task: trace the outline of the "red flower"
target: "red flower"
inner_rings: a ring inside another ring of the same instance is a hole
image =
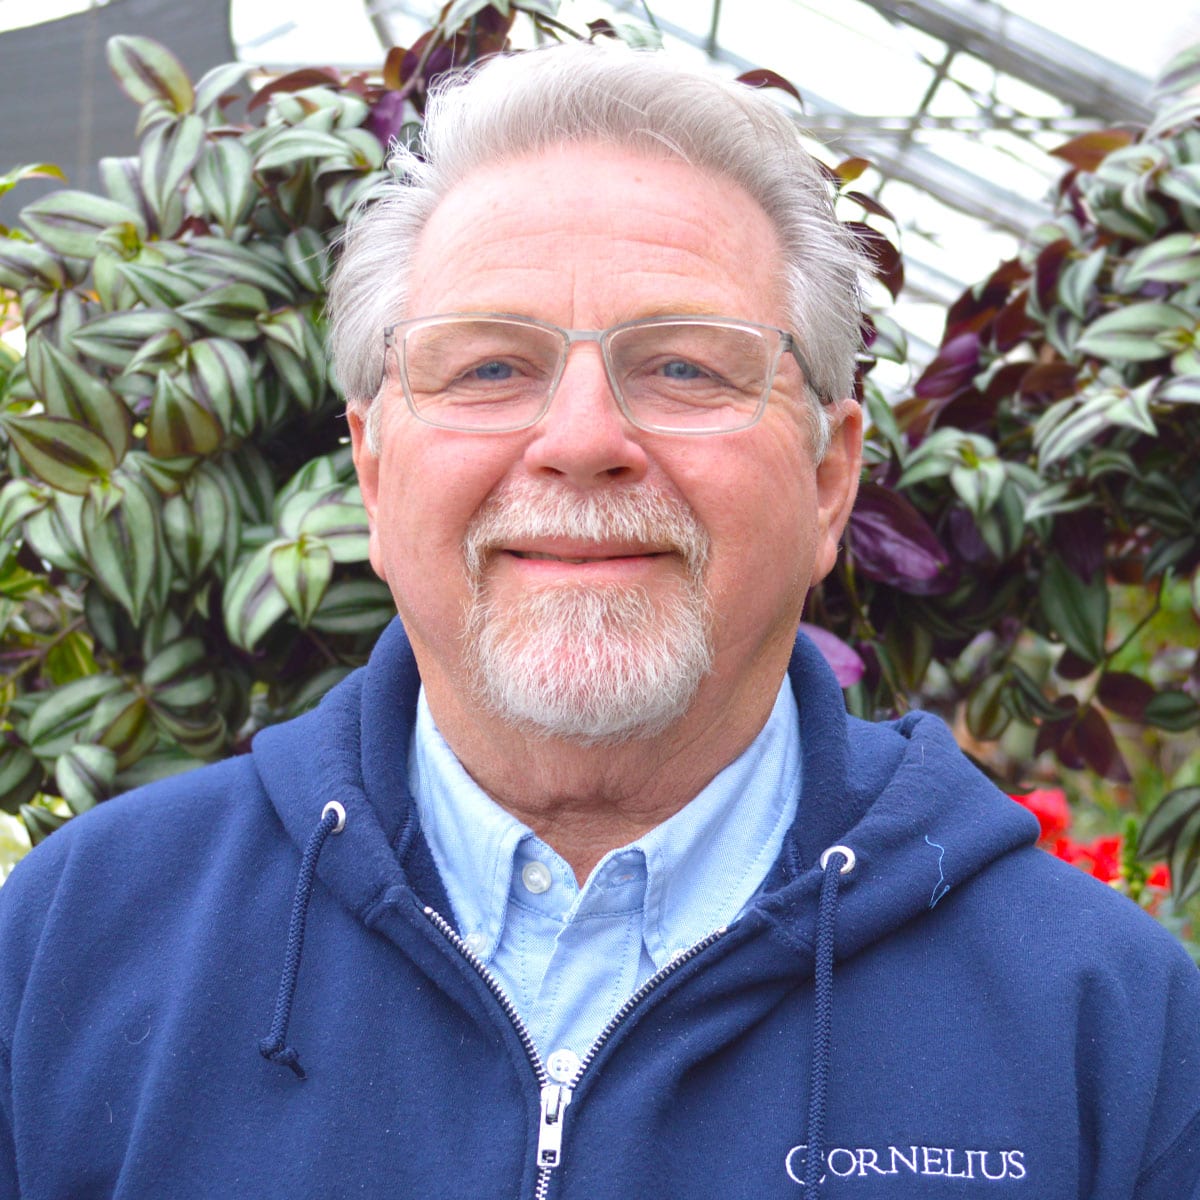
[[[1060,789],[1036,789],[1023,796],[1010,797],[1028,809],[1037,817],[1041,829],[1040,838],[1046,842],[1069,829],[1071,816],[1065,793]]]
[[[1066,837],[1056,838],[1051,849],[1056,856],[1081,868],[1103,882],[1112,882],[1120,878],[1122,840],[1119,834],[1099,837],[1087,844],[1076,842]]]

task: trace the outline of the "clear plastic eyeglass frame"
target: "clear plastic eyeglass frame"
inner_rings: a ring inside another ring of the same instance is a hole
[[[384,328],[384,380],[393,378],[388,364],[393,363],[408,407],[416,419],[434,427],[473,433],[507,433],[527,429],[538,423],[548,412],[566,367],[568,353],[574,344],[592,342],[599,346],[609,386],[622,414],[634,427],[649,432],[699,436],[741,431],[754,425],[764,413],[784,353],[792,355],[808,388],[823,406],[831,402],[815,384],[809,364],[801,352],[793,334],[779,328],[731,318],[686,315],[643,318],[617,324],[604,330],[567,329],[533,318],[502,312],[468,312],[413,318]],[[612,356],[612,340],[629,331],[681,325],[704,328],[725,328],[753,333],[767,341],[762,392],[756,407],[738,423],[706,427],[656,423],[636,415],[625,397]],[[538,330],[558,336],[561,344],[556,365],[539,408],[513,422],[499,425],[448,422],[434,418],[414,401],[406,366],[406,342],[412,332],[437,326],[490,320]]]

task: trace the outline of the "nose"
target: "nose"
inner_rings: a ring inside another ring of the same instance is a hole
[[[637,482],[645,476],[648,463],[638,432],[622,412],[613,393],[597,344],[573,346],[547,414],[537,423],[524,453],[525,466],[535,475],[552,475],[583,489],[613,482]]]

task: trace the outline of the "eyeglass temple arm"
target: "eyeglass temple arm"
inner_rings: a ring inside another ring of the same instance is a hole
[[[793,356],[803,376],[807,386],[816,396],[821,405],[826,405],[832,403],[832,398],[826,395],[816,383],[809,365],[799,348],[794,335],[787,332],[782,333],[785,349]]]

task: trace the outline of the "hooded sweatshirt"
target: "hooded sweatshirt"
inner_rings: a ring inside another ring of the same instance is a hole
[[[369,1197],[531,1200],[1001,1197],[1047,1200],[1183,1200],[1200,1197],[1200,975],[1179,945],[1131,902],[1033,847],[1036,823],[969,765],[940,721],[919,713],[885,725],[847,719],[838,683],[803,637],[790,663],[805,762],[797,819],[757,899],[737,921],[676,958],[623,1006],[568,1081],[552,1078],[496,983],[462,942],[406,789],[406,755],[420,681],[399,622],[386,632],[369,662],[306,716],[258,734],[251,754],[141,789],[73,821],[27,856],[0,891],[0,1198]]]

